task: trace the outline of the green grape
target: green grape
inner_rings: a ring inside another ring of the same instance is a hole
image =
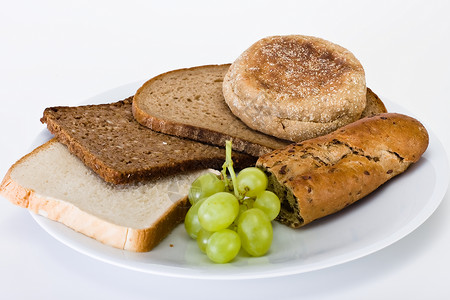
[[[223,229],[216,232],[211,235],[207,244],[206,251],[207,256],[215,263],[226,263],[234,259],[239,252],[241,246],[241,242],[239,236],[235,231],[227,229]]]
[[[225,185],[223,181],[218,178],[215,174],[211,173],[207,173],[198,177],[192,184],[190,188],[188,196],[189,200],[192,205],[196,203],[200,199],[208,197],[216,193],[225,191]]]
[[[268,179],[263,171],[255,167],[250,167],[242,170],[237,176],[237,183],[236,185],[239,192],[243,195],[250,197],[255,197],[266,189],[268,184]]]
[[[203,202],[198,211],[198,218],[201,225],[205,230],[213,232],[221,230],[226,228],[231,225],[237,216],[239,211],[239,203],[236,197],[230,193],[224,192],[219,192],[209,197]]]
[[[235,219],[232,224],[227,228],[231,230],[237,231],[237,227],[239,218],[241,214],[247,210],[248,208],[247,206],[243,204],[239,204],[239,210],[237,215]]]
[[[212,234],[212,232],[206,231],[206,230],[202,228],[198,233],[197,238],[197,243],[199,248],[202,252],[206,253],[206,249],[208,242],[209,239]]]
[[[272,224],[264,212],[257,208],[253,208],[246,211],[240,216],[238,224],[238,233],[241,240],[242,246],[246,252],[252,256],[262,256],[268,251],[271,245],[273,237],[273,233]]]
[[[269,220],[274,220],[278,215],[280,211],[280,201],[277,195],[270,191],[264,191],[257,196],[255,201],[253,207],[258,208],[261,210],[268,216]]]
[[[190,208],[187,213],[185,217],[184,225],[187,233],[188,233],[191,238],[196,239],[199,231],[200,231],[201,227],[198,217],[198,212],[199,208],[203,203],[206,199],[207,198],[205,198],[198,201],[192,206]]]

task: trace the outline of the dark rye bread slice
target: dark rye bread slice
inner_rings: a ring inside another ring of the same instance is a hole
[[[133,100],[133,114],[137,121],[143,125],[157,131],[172,135],[191,139],[214,145],[223,146],[228,139],[233,139],[233,149],[255,156],[260,156],[270,152],[275,149],[283,148],[292,142],[276,138],[251,129],[232,113],[225,101],[222,91],[222,85],[224,77],[231,64],[223,65],[211,65],[175,70],[156,76],[145,83],[136,93]],[[383,102],[369,89],[367,89],[367,104],[362,116],[368,116],[386,112]]]
[[[124,100],[109,104],[91,105],[72,107],[53,107],[45,109],[41,122],[46,123],[50,132],[55,135],[58,141],[68,146],[69,151],[77,156],[90,168],[106,181],[115,184],[122,184],[151,179],[195,169],[209,168],[220,169],[225,159],[225,149],[152,131],[136,122],[131,111],[132,96]],[[233,159],[238,169],[254,164],[256,158],[240,153],[233,153]]]

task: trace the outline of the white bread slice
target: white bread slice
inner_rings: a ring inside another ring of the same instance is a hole
[[[124,185],[114,185],[106,182],[88,168],[75,156],[70,153],[65,146],[54,139],[37,148],[14,164],[7,173],[0,186],[0,193],[13,203],[55,221],[62,223],[71,228],[103,243],[117,248],[140,252],[149,251],[168,235],[174,227],[182,221],[189,207],[189,203],[186,196],[190,185],[204,170],[181,174],[141,183]]]

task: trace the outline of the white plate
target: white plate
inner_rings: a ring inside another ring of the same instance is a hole
[[[41,227],[56,239],[79,252],[102,261],[125,268],[148,273],[179,277],[211,279],[243,279],[273,277],[301,273],[324,268],[347,262],[375,252],[399,240],[417,228],[435,211],[447,190],[449,179],[449,167],[444,147],[430,130],[430,145],[421,160],[404,173],[384,185],[372,194],[340,212],[317,221],[300,229],[294,230],[277,223],[274,224],[274,239],[270,252],[264,257],[256,258],[241,256],[231,263],[224,265],[212,264],[198,249],[196,243],[185,234],[183,226],[179,226],[160,244],[149,253],[136,253],[120,250],[107,246],[74,231],[61,224],[37,215],[31,214]],[[113,102],[133,94],[143,82],[137,82],[117,88],[88,99],[85,103],[104,103]],[[384,100],[389,111],[411,114],[388,100]],[[45,130],[34,142],[34,146],[40,145],[52,136]]]

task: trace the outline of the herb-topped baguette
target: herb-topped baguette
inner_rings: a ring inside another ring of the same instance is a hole
[[[391,178],[403,172],[413,163],[417,162],[428,146],[428,133],[422,124],[413,118],[404,115],[392,113],[387,113],[359,120],[327,135],[290,145],[283,149],[276,150],[259,158],[256,165],[264,170],[269,177],[269,186],[279,197],[282,202],[282,208],[277,220],[291,227],[296,228],[309,223],[316,219],[332,214],[342,209],[369,194]]]

